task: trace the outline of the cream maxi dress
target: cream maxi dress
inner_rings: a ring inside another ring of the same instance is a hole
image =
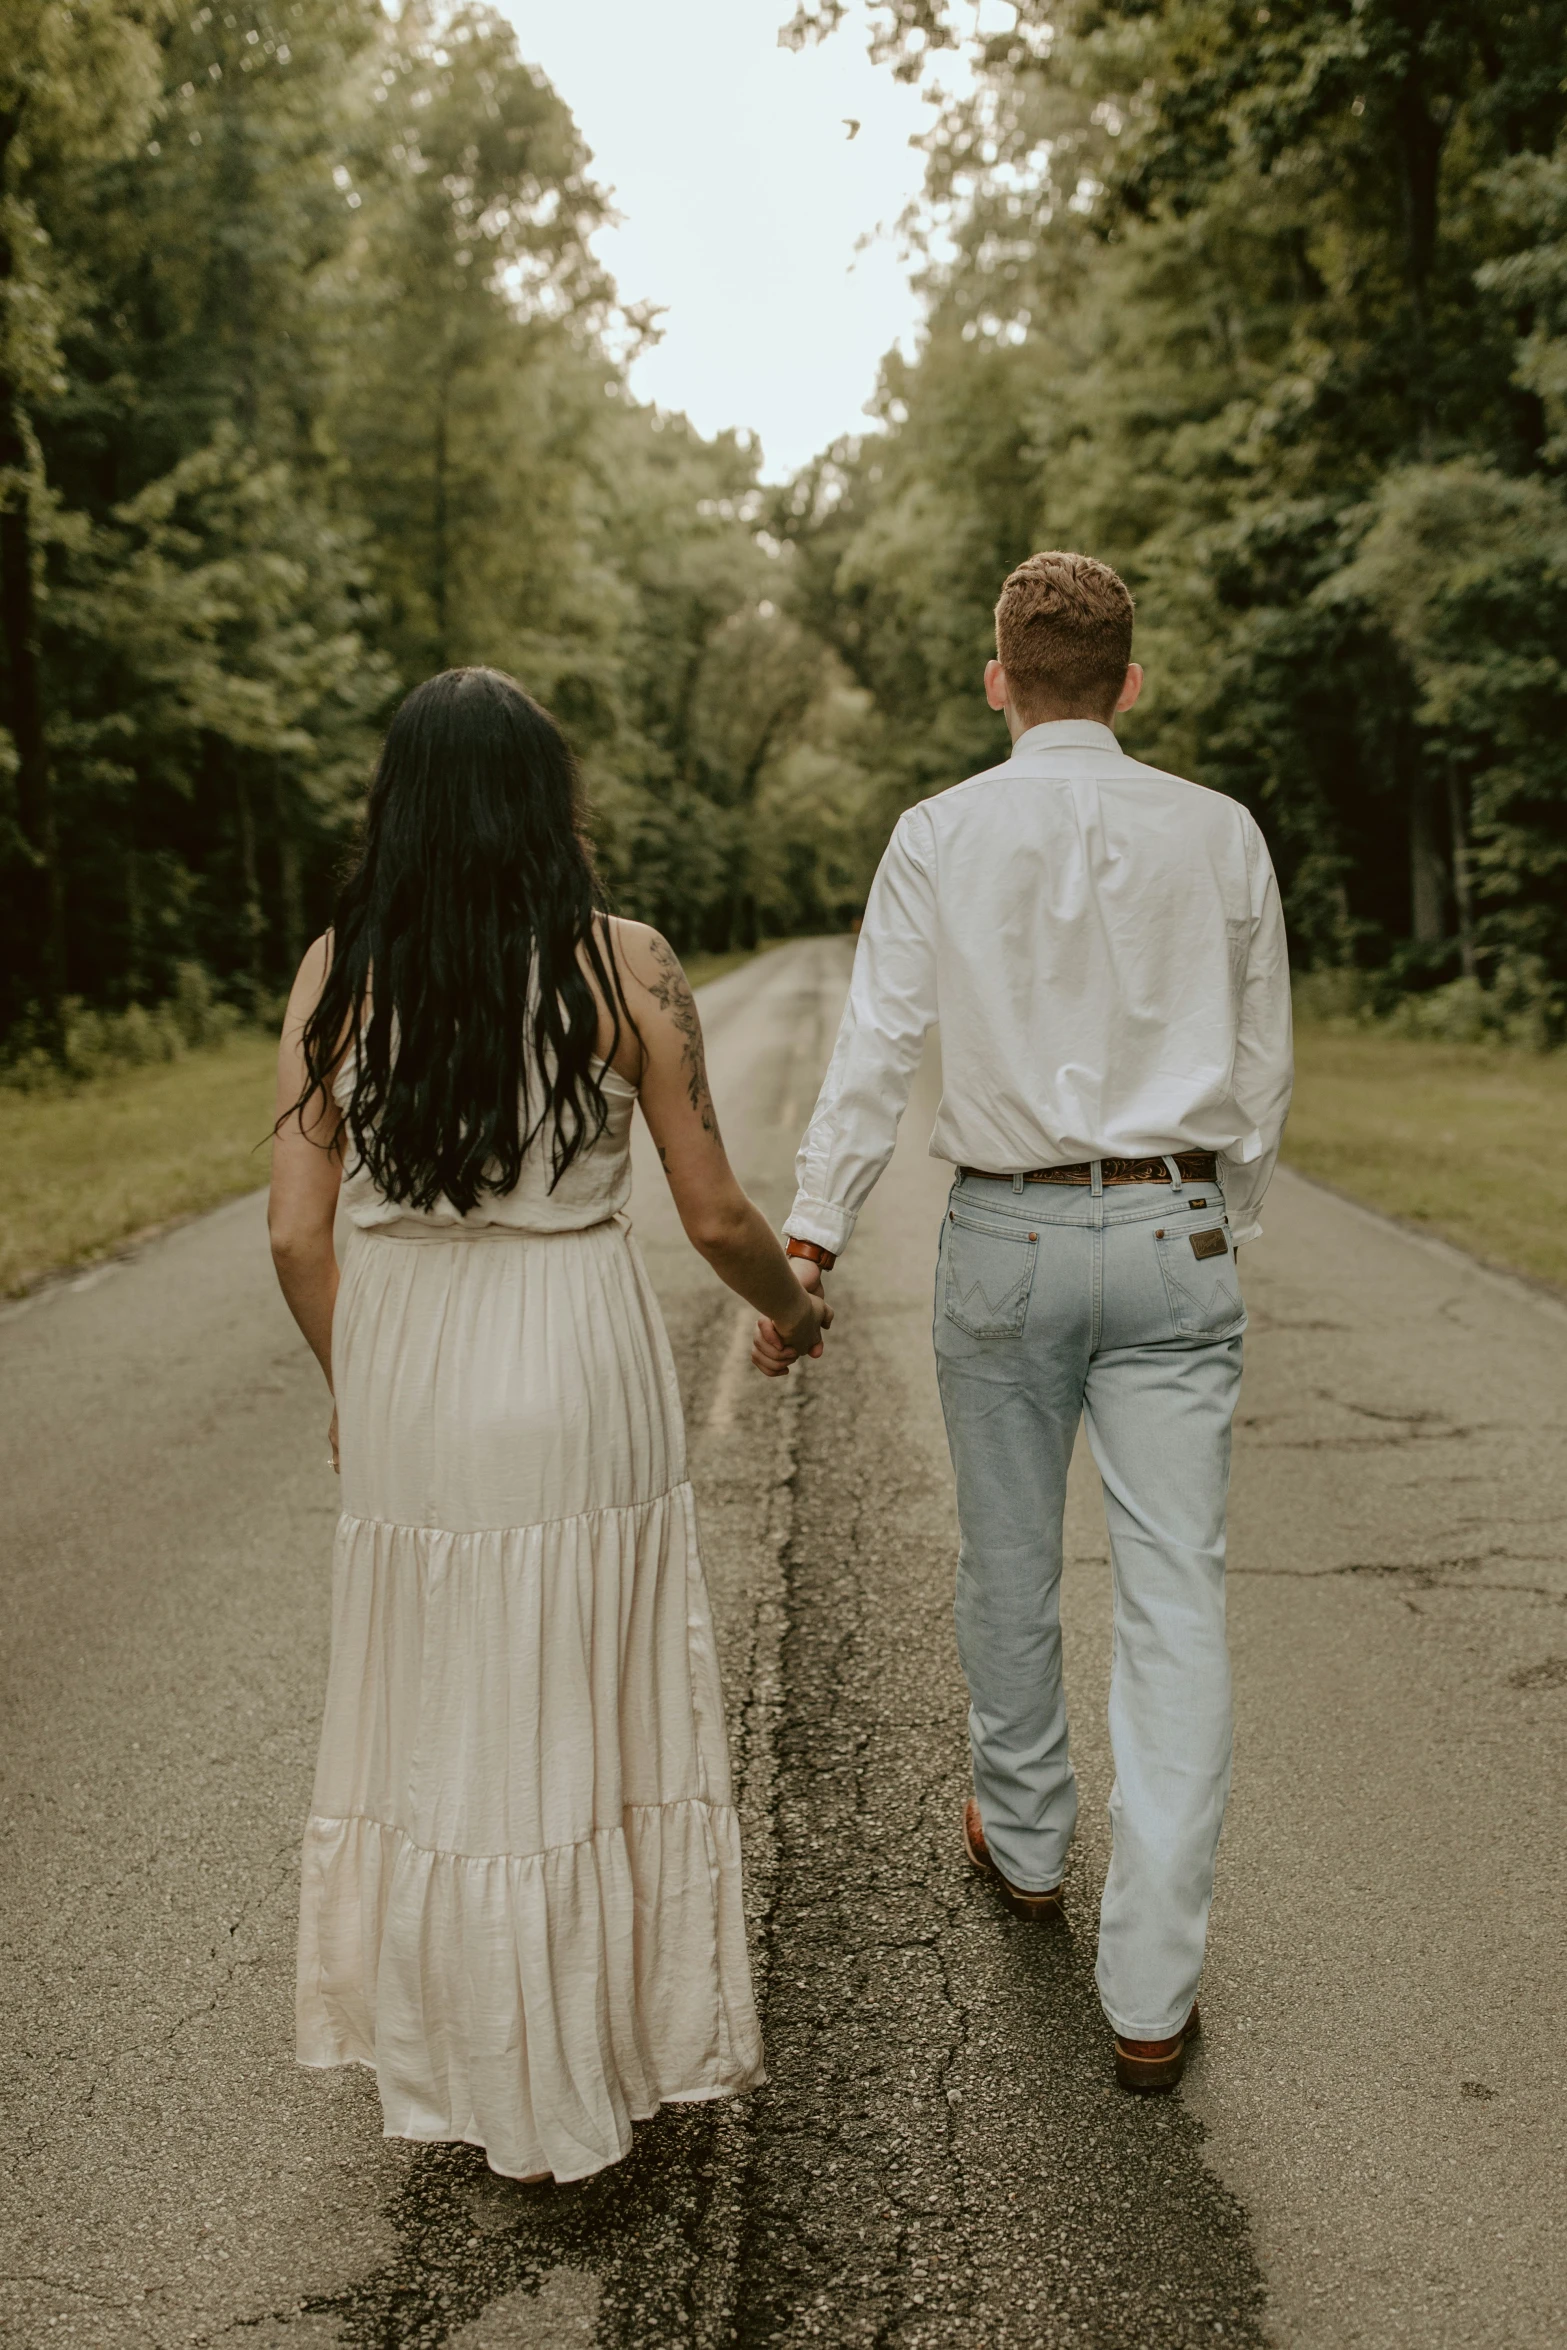
[[[352,1233],[333,1329],[344,1504],[335,1544],[329,1690],[302,1872],[296,2052],[306,2066],[373,2066],[389,2137],[476,2143],[498,2173],[584,2178],[626,2154],[633,2124],[660,2105],[741,2092],[764,2077],[744,1937],[739,1844],[712,1627],[685,1461],[681,1403],[661,1314],[626,1218],[633,1086],[604,1070],[609,1126],[551,1194],[535,1153],[518,1188],[463,1217],[446,1205],[412,1215],[351,1166],[342,1193]]]

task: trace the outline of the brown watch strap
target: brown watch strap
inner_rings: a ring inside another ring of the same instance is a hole
[[[815,1262],[824,1273],[833,1269],[836,1262],[835,1254],[810,1241],[789,1236],[786,1245],[786,1254],[791,1257],[798,1257]]]

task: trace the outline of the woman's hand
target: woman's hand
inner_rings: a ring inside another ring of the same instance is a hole
[[[833,1310],[819,1291],[806,1290],[801,1286],[801,1314],[782,1329],[774,1319],[760,1318],[752,1351],[752,1364],[767,1377],[787,1376],[792,1363],[802,1357],[819,1358],[823,1352],[823,1333],[832,1325]]]

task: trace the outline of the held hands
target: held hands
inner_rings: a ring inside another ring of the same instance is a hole
[[[818,1358],[823,1354],[823,1334],[832,1324],[833,1312],[821,1292],[821,1269],[807,1262],[796,1276],[801,1289],[801,1314],[786,1329],[767,1317],[759,1319],[751,1357],[754,1367],[770,1378],[787,1376],[792,1363],[801,1357]]]

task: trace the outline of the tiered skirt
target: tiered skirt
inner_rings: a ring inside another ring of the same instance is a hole
[[[551,1234],[409,1226],[354,1235],[333,1330],[345,1506],[336,1541],[328,1698],[303,1868],[297,2011],[299,2061],[375,2067],[388,2136],[477,2143],[499,2173],[581,2178],[620,2158],[658,2104],[735,2094],[763,2078],[745,1942],[739,1850],[717,1665],[672,1360],[656,1300],[630,1230],[621,1219]]]

